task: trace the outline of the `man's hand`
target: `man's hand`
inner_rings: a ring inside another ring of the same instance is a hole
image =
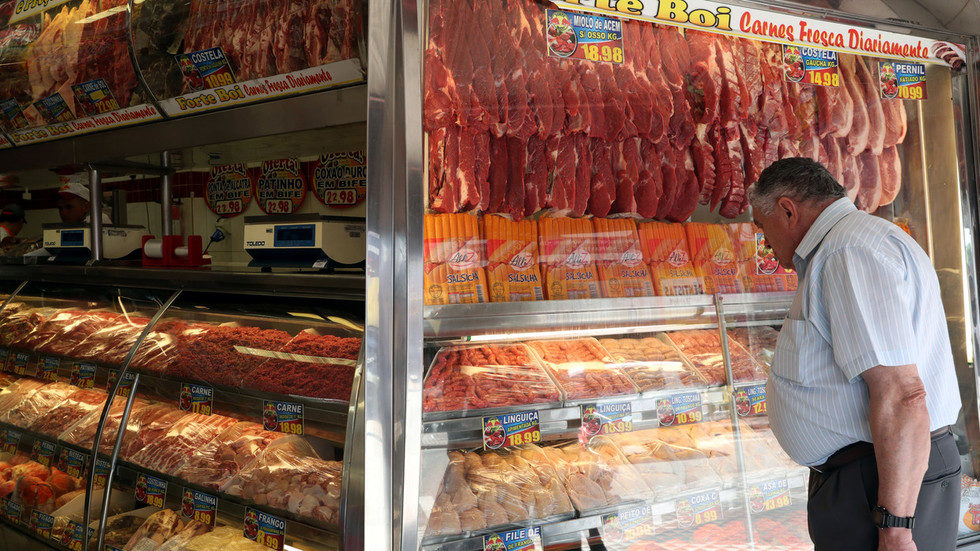
[[[917,548],[912,538],[912,534],[910,529],[902,528],[887,528],[883,529],[879,529],[879,540],[878,551],[917,551]]]
[[[914,516],[920,486],[928,466],[930,450],[930,422],[926,402],[926,392],[915,365],[899,366],[876,366],[861,374],[869,389],[870,405],[870,423],[877,463],[879,484],[877,505],[883,506],[893,515],[901,517]],[[916,550],[910,530],[896,528],[880,529],[879,550]]]

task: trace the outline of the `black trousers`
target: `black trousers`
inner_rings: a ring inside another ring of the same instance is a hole
[[[878,481],[876,460],[873,454],[822,474],[811,470],[809,482],[808,529],[816,551],[874,551],[878,544],[878,530],[871,521],[871,509],[877,505]],[[959,508],[961,464],[952,433],[946,432],[932,438],[928,468],[922,483],[915,512],[916,517],[913,538],[919,551],[951,551],[955,546]]]

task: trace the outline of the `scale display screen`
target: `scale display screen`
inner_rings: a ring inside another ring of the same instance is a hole
[[[274,227],[274,242],[273,246],[276,248],[283,247],[314,247],[315,243],[315,224],[299,224],[297,225],[278,225]]]
[[[61,247],[82,247],[84,244],[84,230],[78,229],[80,230],[64,230],[60,232],[61,242]]]

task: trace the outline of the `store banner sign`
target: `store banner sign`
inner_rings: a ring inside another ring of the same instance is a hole
[[[298,159],[290,158],[288,159],[269,160],[263,162],[255,187],[255,198],[260,208],[267,214],[290,214],[298,211],[306,198],[307,188],[304,172]]]
[[[622,22],[618,19],[585,14],[580,12],[567,12],[549,9],[546,14],[548,51],[551,56],[570,59],[576,59],[612,63],[623,63],[624,57]]]
[[[767,414],[766,396],[766,385],[753,385],[755,386],[736,387],[733,394],[736,411],[739,417],[759,416]]]
[[[504,415],[483,417],[483,443],[484,449],[498,449],[527,444],[531,444],[539,442],[541,438],[539,416],[539,411],[530,411],[513,413]]]
[[[140,104],[111,112],[32,128],[12,129],[8,130],[8,134],[14,145],[25,145],[115,128],[162,119],[161,115],[152,105]]]
[[[946,65],[958,70],[965,65],[964,46],[898,33],[851,26],[845,24],[705,0],[554,0],[554,4],[563,9],[589,12],[601,15],[670,24],[686,28],[730,34],[746,38],[789,45],[814,47],[861,55]]]
[[[253,183],[245,163],[235,163],[211,167],[210,175],[205,188],[205,197],[206,203],[210,210],[220,216],[232,217],[245,213],[251,201]]]
[[[183,491],[181,506],[181,514],[187,519],[196,521],[214,528],[216,519],[217,498],[212,495],[187,488]]]
[[[321,155],[314,165],[310,184],[316,197],[326,206],[334,208],[347,208],[355,206],[365,201],[367,188],[366,171],[366,156],[363,149],[352,150]]]
[[[815,48],[783,45],[783,65],[785,78],[792,82],[834,87],[840,87],[840,79],[838,55],[835,51]]]
[[[717,489],[676,499],[675,504],[675,513],[678,526],[685,528],[689,528],[721,520],[720,493]]]
[[[213,407],[213,388],[207,385],[188,383],[182,383],[179,398],[179,406],[183,411],[187,411],[197,414],[211,416]]]
[[[886,61],[878,61],[879,87],[882,99],[922,100],[927,98],[926,83],[926,72],[925,65],[920,63],[905,63]]]
[[[483,536],[483,551],[539,551],[543,550],[540,527],[527,527],[504,532],[497,533]]]
[[[701,422],[703,417],[702,402],[700,392],[678,394],[658,400],[657,404],[658,408],[658,418],[661,426],[674,426],[690,424]]]
[[[632,423],[632,407],[630,402],[616,403],[585,404],[580,406],[581,418],[581,431],[583,436],[587,438],[601,434],[611,434],[631,432],[633,430]]]
[[[788,479],[782,478],[763,482],[751,483],[749,487],[748,499],[750,508],[753,513],[758,513],[782,508],[791,505],[791,500]]]
[[[47,10],[64,4],[69,0],[17,0],[10,18],[8,24],[11,25],[16,22],[21,21],[42,13]]]
[[[651,506],[648,504],[635,507],[608,514],[602,516],[602,525],[600,529],[604,543],[621,544],[630,543],[646,536],[652,535],[654,531],[654,523]]]
[[[269,431],[276,431],[288,434],[300,435],[304,434],[304,408],[303,404],[297,403],[274,401],[269,401],[264,401],[263,418],[263,427]]]
[[[152,507],[163,508],[166,500],[167,484],[165,480],[142,473],[138,473],[134,490],[134,497],[137,503],[144,504]]]
[[[285,533],[285,521],[275,516],[254,509],[246,506],[243,522],[243,533],[245,537],[273,550],[282,551],[284,547]]]
[[[58,370],[60,367],[60,358],[49,356],[43,356],[38,358],[38,363],[37,367],[38,373],[38,377],[43,380],[53,382],[57,382],[58,378]]]

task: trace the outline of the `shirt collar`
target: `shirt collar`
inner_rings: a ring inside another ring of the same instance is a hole
[[[857,210],[853,202],[846,196],[837,200],[825,208],[813,223],[796,249],[794,256],[794,262],[799,272],[803,272],[806,263],[827,234],[841,219]]]

